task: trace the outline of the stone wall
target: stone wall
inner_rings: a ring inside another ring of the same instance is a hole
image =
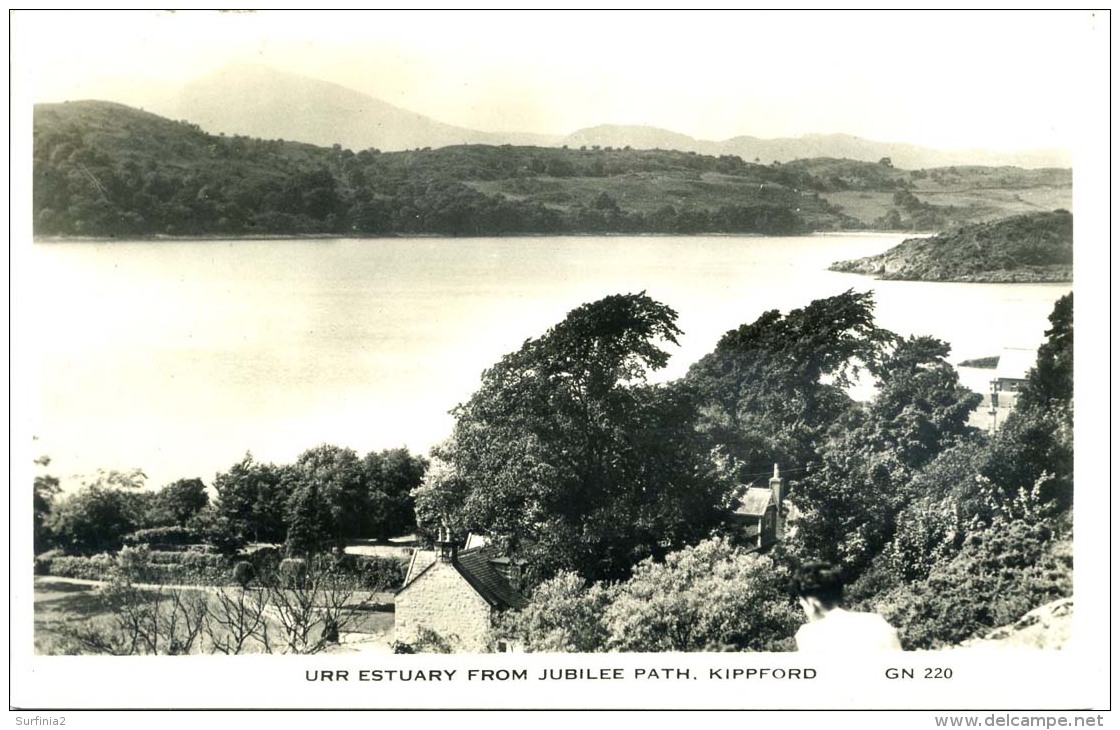
[[[488,650],[487,639],[491,621],[491,609],[488,603],[472,589],[463,577],[450,563],[439,561],[397,594],[395,605],[395,639],[405,643],[414,643],[419,630],[426,629],[434,632],[449,643],[454,651],[471,652],[483,652]]]

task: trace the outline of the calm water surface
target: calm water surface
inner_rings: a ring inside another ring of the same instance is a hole
[[[662,378],[677,377],[714,346],[721,334],[774,308],[785,311],[852,288],[876,292],[878,324],[902,334],[932,334],[953,344],[953,361],[998,353],[1002,347],[1037,347],[1054,302],[1070,285],[1004,285],[885,282],[825,270],[833,260],[882,252],[903,236],[852,234],[785,238],[737,237],[619,237],[68,243],[35,244],[32,249],[22,316],[28,402],[20,423],[38,438],[32,452],[52,455],[52,472],[65,477],[104,468],[142,467],[155,487],[178,478],[198,476],[208,483],[249,451],[261,460],[287,462],[312,445],[331,443],[366,451],[405,445],[421,454],[451,432],[448,410],[474,393],[482,370],[562,318],[572,308],[610,294],[642,291],[676,309],[685,334]],[[991,371],[964,372],[967,382],[982,389]]]

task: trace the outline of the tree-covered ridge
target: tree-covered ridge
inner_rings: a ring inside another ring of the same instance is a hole
[[[898,280],[1033,282],[1046,281],[1071,281],[1073,257],[1073,215],[1064,209],[1011,217],[995,222],[972,225],[924,239],[909,239],[879,255],[851,261],[838,262],[832,265],[832,270],[874,275],[880,278]]]
[[[598,233],[756,233],[781,235],[811,231],[879,227],[927,230],[995,216],[1015,208],[1010,191],[1039,188],[1068,192],[1068,171],[970,168],[906,172],[888,164],[825,159],[763,164],[728,155],[712,156],[669,150],[470,145],[387,153],[204,133],[197,125],[173,121],[118,104],[89,101],[36,106],[34,125],[34,230],[37,235],[117,236],[358,235],[432,234],[461,236],[474,235]],[[966,192],[986,188],[984,181],[999,194],[992,198]],[[952,193],[947,204],[930,202],[929,197]]]

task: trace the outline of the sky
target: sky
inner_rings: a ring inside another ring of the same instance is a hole
[[[616,11],[356,11],[271,11],[232,13],[205,11],[22,11],[12,17],[12,70],[15,89],[36,102],[109,97],[149,83],[167,86],[207,75],[231,63],[253,62],[338,83],[447,123],[483,130],[563,134],[598,124],[648,124],[713,141],[744,134],[766,138],[840,132],[886,142],[904,142],[949,149],[1015,150],[1069,147],[1078,134],[1078,96],[1083,93],[1084,71],[1107,45],[1108,21],[1090,12]]]

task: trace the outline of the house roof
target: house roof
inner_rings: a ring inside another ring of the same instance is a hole
[[[453,564],[477,593],[493,606],[504,608],[522,608],[528,604],[528,600],[510,584],[506,578],[496,569],[495,562],[502,559],[494,550],[483,547],[460,552]]]
[[[502,608],[522,608],[528,604],[528,600],[509,583],[495,565],[510,565],[509,558],[501,557],[491,545],[460,551],[451,564],[456,570],[479,595],[493,607]],[[413,556],[404,582],[400,591],[404,590],[430,568],[439,561],[438,551],[430,550],[417,550]]]
[[[735,511],[735,515],[741,515],[755,517],[762,516],[773,503],[773,493],[770,488],[754,487],[750,487],[746,492],[741,499],[739,505]]]
[[[402,589],[414,580],[429,567],[437,561],[438,555],[437,551],[431,550],[416,549],[413,552],[405,578],[402,584]]]

